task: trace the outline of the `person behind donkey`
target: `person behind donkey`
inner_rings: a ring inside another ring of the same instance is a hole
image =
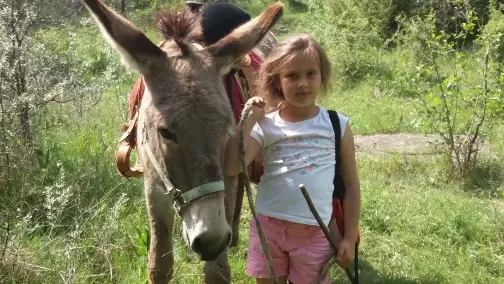
[[[188,10],[193,14],[199,14],[204,6],[206,2],[207,1],[198,1],[186,0],[185,3]]]

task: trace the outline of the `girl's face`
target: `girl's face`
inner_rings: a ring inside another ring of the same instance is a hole
[[[284,96],[285,101],[290,104],[297,107],[308,107],[313,106],[321,88],[321,74],[319,60],[304,54],[295,57],[283,65],[279,77],[279,87]]]

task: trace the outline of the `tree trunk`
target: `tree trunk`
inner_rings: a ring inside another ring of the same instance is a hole
[[[4,106],[3,95],[4,97],[3,90],[4,86],[3,84],[4,80],[0,76],[0,114],[1,112],[0,119],[0,132],[5,134],[0,136],[0,180],[5,182],[0,182],[0,187],[6,188],[6,184],[9,184],[11,176],[10,173],[10,153],[7,144],[8,138],[6,134],[7,132],[5,113],[6,113]]]
[[[19,99],[21,103],[18,109],[18,114],[20,125],[20,130],[23,140],[22,140],[25,145],[31,144],[32,138],[31,131],[30,110],[30,106],[29,102],[25,100],[27,95],[27,88],[25,62],[23,51],[23,46],[25,37],[29,30],[21,30],[17,28],[21,21],[26,20],[18,15],[26,16],[22,10],[22,1],[11,1],[10,22],[10,29],[12,38],[11,43],[11,52],[9,61],[10,68],[14,71],[12,75],[12,82],[14,93]]]
[[[21,132],[23,139],[24,144],[26,145],[31,144],[32,140],[31,130],[30,115],[30,109],[29,104],[25,102],[20,108],[19,115],[20,118]]]
[[[126,0],[121,0],[121,14],[124,15],[125,15],[126,11]]]

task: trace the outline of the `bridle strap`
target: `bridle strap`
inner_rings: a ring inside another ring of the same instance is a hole
[[[178,194],[179,195],[180,195],[180,191],[175,187],[163,172],[160,165],[157,161],[148,143],[144,143],[143,147],[144,146],[149,159],[157,173],[159,177],[162,181],[167,191],[167,194],[171,194],[173,190],[174,192],[175,190],[175,194],[174,198],[176,198]]]
[[[184,204],[187,204],[196,199],[205,195],[221,191],[225,190],[224,189],[224,183],[221,179],[221,181],[216,181],[201,185],[186,192],[182,194],[181,195],[182,198],[184,202]]]
[[[201,185],[183,193],[180,190],[176,188],[163,171],[160,165],[156,159],[149,145],[146,140],[145,133],[144,134],[144,141],[143,145],[145,148],[148,157],[159,177],[162,181],[166,189],[166,194],[172,194],[174,191],[173,199],[174,197],[174,207],[179,215],[182,208],[186,206],[191,202],[198,198],[215,192],[224,191],[224,181],[216,181]]]

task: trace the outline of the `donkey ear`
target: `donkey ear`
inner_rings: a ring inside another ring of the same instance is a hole
[[[270,6],[260,15],[248,22],[242,25],[216,43],[205,49],[214,56],[217,67],[221,74],[227,73],[235,62],[250,52],[263,38],[283,14],[283,4],[279,2]]]
[[[148,73],[152,64],[158,61],[160,57],[164,56],[164,52],[147,38],[140,30],[127,20],[110,9],[99,0],[82,0],[97,22],[104,37],[109,43],[120,55],[125,65],[139,72],[144,75]]]

